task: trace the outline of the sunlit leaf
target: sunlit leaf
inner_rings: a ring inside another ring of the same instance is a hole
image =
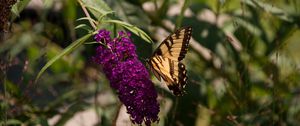
[[[87,42],[84,44],[99,44],[99,42]]]
[[[250,32],[253,34],[257,35],[261,35],[262,33],[262,31],[256,26],[247,21],[244,20],[240,18],[235,17],[237,18],[234,18],[234,21],[239,25],[244,27]]]
[[[31,0],[18,0],[16,4],[14,4],[11,10],[14,15],[13,15],[12,19],[14,19],[19,16],[20,12],[27,6],[30,1]]]
[[[106,13],[105,13],[99,17],[99,21],[102,21],[103,18],[109,14],[115,13],[115,11],[111,11]]]
[[[88,17],[83,17],[78,19],[75,21],[80,21],[84,20],[91,21],[95,23],[97,22],[93,19]]]
[[[76,25],[75,29],[83,29],[89,32],[90,33],[91,33],[93,29],[89,26],[85,24],[81,24],[77,26]]]
[[[104,22],[110,23],[114,23],[120,25],[129,30],[146,41],[147,42],[151,43],[153,42],[151,38],[143,31],[137,27],[128,23],[118,20],[105,20]]]
[[[112,9],[102,0],[82,0],[83,3],[89,10],[98,20],[100,16],[101,18],[101,16],[110,12],[112,12]]]
[[[266,3],[256,0],[245,0],[242,2],[244,2],[249,5],[255,7],[259,9],[263,9],[263,10],[272,14],[275,16],[276,16],[281,19],[287,21],[292,21],[292,18],[285,12],[281,9],[277,7],[273,6],[275,5],[271,5],[267,3]]]

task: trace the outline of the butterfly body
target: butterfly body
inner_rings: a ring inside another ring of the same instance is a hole
[[[191,37],[192,29],[191,27],[185,27],[176,31],[165,39],[159,46],[155,51],[150,59],[147,61],[150,66],[150,68],[152,72],[158,80],[161,80],[161,78],[165,81],[169,89],[172,90],[174,95],[178,96],[183,95],[185,86],[187,82],[187,76],[186,74],[187,72],[184,64],[180,62],[185,56],[187,52],[189,44],[189,41]]]

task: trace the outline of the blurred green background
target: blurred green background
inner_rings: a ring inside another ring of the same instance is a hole
[[[184,61],[188,71],[188,83],[186,89],[187,94],[182,97],[176,97],[170,93],[163,83],[152,77],[159,95],[160,108],[160,122],[152,125],[205,126],[230,126],[234,125],[243,126],[263,126],[267,125],[290,126],[300,126],[300,28],[300,1],[296,0],[178,0],[83,0],[85,5],[93,7],[102,11],[111,10],[115,12],[104,18],[113,18],[138,27],[150,36],[155,43],[149,44],[142,38],[133,34],[133,40],[137,48],[137,52],[141,60],[148,58],[159,43],[175,29],[184,26],[191,26],[193,30],[193,38],[190,43],[189,51]],[[0,42],[0,62],[1,76],[0,99],[0,125],[58,125],[79,125],[83,126],[96,125],[108,126],[113,125],[132,125],[122,108],[115,91],[109,87],[109,82],[101,71],[101,67],[92,62],[91,57],[95,54],[96,44],[83,44],[58,60],[47,69],[35,84],[35,79],[43,66],[55,56],[60,54],[70,44],[85,35],[90,33],[91,26],[87,20],[76,20],[86,16],[77,0],[24,0],[18,2],[12,9],[11,24],[5,40]],[[98,28],[106,28],[112,31],[123,28],[115,24],[99,23]],[[90,8],[92,18],[99,19],[98,15]],[[86,42],[92,42],[94,37],[90,37]]]

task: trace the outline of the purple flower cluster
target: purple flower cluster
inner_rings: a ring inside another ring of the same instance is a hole
[[[119,37],[112,39],[110,37],[110,32],[105,30],[99,30],[98,34],[95,35],[94,39],[99,42],[106,43],[107,47],[103,46],[99,46],[96,51],[96,54],[93,58],[94,61],[102,66],[104,72],[109,80],[112,87],[117,90],[120,101],[126,106],[127,112],[131,115],[131,119],[133,123],[142,124],[143,120],[147,126],[150,126],[152,122],[158,121],[159,105],[157,101],[157,93],[152,82],[149,79],[149,74],[143,64],[139,61],[136,53],[136,49],[130,38],[130,33],[119,32]]]

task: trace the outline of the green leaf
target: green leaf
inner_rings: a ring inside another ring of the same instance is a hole
[[[265,3],[262,2],[257,0],[245,0],[242,2],[244,2],[249,5],[254,7],[262,9],[267,12],[272,14],[283,20],[291,22],[292,20],[292,18],[286,13],[281,9],[276,7],[273,5],[272,5]]]
[[[111,14],[115,12],[116,11],[102,11],[97,8],[90,6],[86,6],[88,9],[93,10],[99,13],[101,13],[101,16],[96,18],[98,18],[98,20],[102,18],[101,17],[108,15],[106,14]]]
[[[109,11],[111,12],[104,13],[104,14],[100,16],[98,20],[101,21],[102,21],[103,18],[109,14],[115,13],[115,11]]]
[[[76,9],[77,5],[77,1],[73,0],[65,0],[67,1],[63,2],[65,6],[64,5],[63,12],[63,16],[64,16],[66,20],[71,21],[75,20],[76,18],[76,13],[77,15]]]
[[[181,26],[184,15],[185,10],[188,8],[189,4],[188,2],[190,1],[186,0],[184,2],[183,8],[182,6],[180,14],[177,18],[176,21],[176,28],[180,28],[180,26]]]
[[[99,42],[87,42],[84,44],[99,44]]]
[[[30,1],[31,0],[18,0],[18,2],[17,3],[13,5],[11,10],[13,14],[12,19],[14,19],[19,16],[20,12],[27,6]]]
[[[258,36],[262,34],[262,32],[259,27],[258,27],[250,22],[247,21],[241,18],[236,17],[235,19],[234,17],[234,21],[238,24],[242,26],[247,29],[247,30],[253,34]]]
[[[94,16],[99,20],[102,15],[112,12],[112,9],[102,0],[82,0],[83,3]]]
[[[7,92],[8,92],[12,95],[16,97],[21,97],[21,91],[19,87],[15,84],[8,80],[6,80],[4,84],[5,84]]]
[[[5,124],[8,125],[20,125],[23,123],[21,121],[14,119],[10,119],[6,121],[6,123],[3,122],[5,121],[0,121],[0,124],[1,126]]]
[[[153,42],[151,38],[142,30],[135,26],[125,22],[118,20],[105,20],[102,22],[113,23],[118,24],[129,30],[133,33],[145,40],[147,42],[151,43]]]
[[[87,17],[83,17],[76,20],[77,21],[85,20],[90,21],[90,20],[95,23],[96,21],[94,19]]]
[[[87,33],[91,33],[93,31],[91,27],[85,24],[81,24],[79,25],[78,25],[74,28],[76,29],[80,29],[81,28],[87,31],[89,32]]]
[[[54,62],[61,58],[65,55],[69,53],[77,48],[87,40],[92,34],[91,32],[90,34],[88,34],[77,40],[67,47],[59,54],[51,59],[51,60],[47,62],[45,66],[40,70],[35,80],[35,82],[36,82],[46,69],[51,66]]]

